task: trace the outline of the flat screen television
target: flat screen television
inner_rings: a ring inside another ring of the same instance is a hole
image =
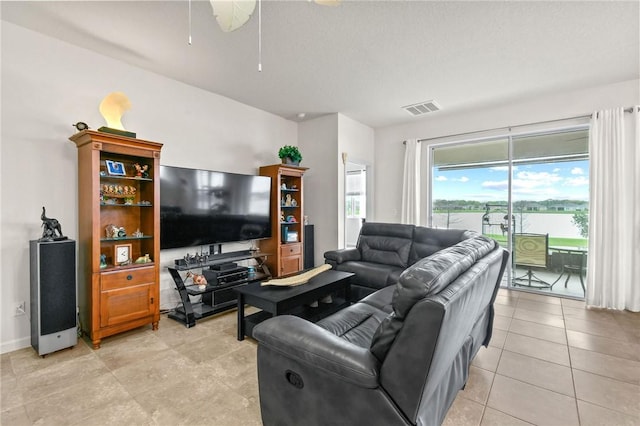
[[[229,173],[223,172],[167,166],[161,165],[160,170],[160,244],[162,249],[187,247],[254,240],[271,237],[270,212],[271,177]]]

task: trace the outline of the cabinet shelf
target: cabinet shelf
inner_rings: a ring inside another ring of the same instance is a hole
[[[269,259],[267,264],[275,277],[288,276],[301,271],[303,267],[304,228],[302,224],[304,217],[304,198],[303,177],[308,168],[282,164],[275,164],[261,167],[259,171],[260,175],[271,177],[271,224],[272,234],[271,238],[262,240],[259,243],[262,250],[276,253],[274,257]],[[283,221],[290,217],[296,218],[296,222]],[[297,240],[287,242],[291,233],[298,234],[290,238]]]
[[[106,175],[100,175],[100,180],[123,180],[134,181],[149,182],[153,182],[153,178],[146,178],[130,176],[126,176]]]
[[[140,237],[132,237],[134,236],[128,237],[108,238],[101,238],[100,241],[103,242],[114,242],[125,241],[140,240],[153,239],[153,236],[147,235]]]
[[[153,207],[153,204],[149,203],[134,203],[130,204],[118,203],[108,203],[100,202],[100,206],[103,207]]]
[[[160,198],[160,182],[159,175],[162,144],[99,131],[85,130],[73,134],[70,138],[77,146],[78,182],[78,216],[79,266],[78,295],[79,317],[83,333],[89,337],[95,350],[99,348],[104,338],[149,324],[154,331],[158,328],[160,317],[159,273],[160,269],[160,218],[159,214]],[[117,265],[115,261],[117,244],[128,245],[130,262],[126,265]],[[115,226],[125,229],[130,235],[113,238],[113,233],[104,233],[107,226]],[[108,175],[107,161],[115,161],[126,175]],[[135,164],[145,165],[148,175],[139,178],[136,173]],[[152,262],[134,263],[137,258],[148,254]],[[142,236],[135,236],[134,230],[143,231]]]
[[[153,262],[146,262],[148,263],[135,264],[137,263],[132,263],[128,265],[119,266],[115,266],[111,265],[104,268],[100,269],[100,271],[105,272],[121,271],[123,270],[139,268],[144,267],[154,266],[156,264]]]

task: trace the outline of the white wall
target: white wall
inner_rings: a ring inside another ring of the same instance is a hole
[[[343,151],[350,157],[360,159],[364,164],[373,165],[374,130],[341,114],[331,114],[300,123],[298,135],[299,144],[304,158],[302,165],[310,168],[305,177],[305,214],[309,215],[310,223],[315,224],[314,259],[316,265],[324,263],[323,252],[344,247],[344,180],[345,172],[342,156]]]
[[[255,174],[259,166],[279,162],[277,151],[282,144],[297,145],[297,124],[265,112],[228,99],[128,65],[2,21],[2,116],[0,159],[1,199],[0,224],[1,245],[0,256],[0,318],[1,324],[0,353],[30,345],[29,316],[14,316],[16,303],[24,300],[29,307],[29,256],[28,241],[42,236],[40,214],[42,206],[46,206],[48,215],[60,220],[65,235],[77,239],[77,149],[68,138],[75,130],[70,124],[85,120],[93,130],[105,124],[98,110],[99,102],[110,92],[121,91],[128,95],[133,108],[123,117],[123,124],[140,138],[164,143],[161,164]],[[161,273],[161,308],[171,308],[179,301],[168,273]],[[185,249],[161,252],[162,269],[184,255]]]
[[[342,153],[346,154],[347,160],[353,162],[360,164],[365,165],[367,170],[367,217],[373,217],[375,213],[374,210],[375,189],[373,183],[373,179],[369,179],[369,176],[373,176],[374,171],[375,151],[375,134],[373,129],[358,122],[341,114],[339,116],[339,137],[338,135],[339,146],[338,150],[340,154],[341,160],[339,164],[339,204],[338,209],[339,213],[338,220],[339,225],[338,230],[339,239],[338,248],[345,248],[345,230],[346,226],[345,203],[345,182],[346,170],[344,162],[342,160]]]
[[[337,221],[339,208],[338,203],[340,198],[335,196],[338,190],[338,157],[338,114],[332,114],[299,123],[298,130],[299,147],[303,156],[302,166],[309,168],[304,178],[304,201],[305,215],[309,216],[309,223],[314,225],[314,256],[315,266],[324,263],[323,256],[324,251],[337,247],[338,239],[338,225]]]
[[[404,147],[402,141],[411,138],[424,139],[519,125],[586,115],[598,110],[619,107],[629,107],[640,103],[640,80],[633,80],[624,82],[581,90],[542,95],[536,98],[517,100],[483,110],[473,110],[458,114],[446,114],[446,107],[441,111],[425,117],[408,124],[375,129],[375,182],[377,195],[374,220],[382,222],[400,222]]]

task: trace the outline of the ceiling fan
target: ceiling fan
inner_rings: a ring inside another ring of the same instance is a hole
[[[261,3],[261,0],[210,0],[213,9],[213,13],[222,31],[227,32],[233,31],[243,26],[251,18],[256,6],[256,2]],[[314,0],[316,4],[330,6],[337,6],[342,0]]]

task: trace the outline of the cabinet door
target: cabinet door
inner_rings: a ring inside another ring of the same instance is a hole
[[[122,271],[104,273],[101,277],[100,310],[100,326],[105,327],[126,322],[153,315],[155,305],[153,300],[154,280],[154,267],[145,267],[143,268],[134,268]]]
[[[294,256],[281,257],[281,275],[290,275],[298,272],[302,270],[302,255],[296,255]]]
[[[111,290],[101,292],[100,311],[100,322],[101,327],[105,327],[119,324],[153,315],[153,307],[155,302],[153,299],[153,282],[139,285]]]

